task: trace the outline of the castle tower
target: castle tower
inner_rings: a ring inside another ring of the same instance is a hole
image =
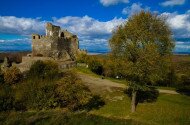
[[[57,37],[60,35],[60,30],[61,30],[60,26],[56,26],[51,24],[52,23],[47,23],[46,26],[46,36],[50,36]]]
[[[51,57],[55,59],[70,60],[76,60],[76,56],[78,52],[79,47],[78,44],[78,37],[75,35],[71,33],[66,30],[61,30],[60,26],[56,26],[51,24],[52,23],[47,23],[46,26],[46,36],[44,36],[37,34],[32,34],[32,55],[33,57],[37,56],[44,57]]]

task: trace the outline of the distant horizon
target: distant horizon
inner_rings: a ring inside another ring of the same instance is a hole
[[[111,50],[109,49],[107,50],[87,50],[88,54],[91,55],[106,54],[111,52]],[[32,49],[28,49],[24,50],[16,49],[18,50],[2,50],[4,51],[0,50],[0,53],[9,53],[24,52],[32,52]],[[173,51],[173,54],[176,55],[190,55],[190,52],[179,52]],[[81,49],[80,47],[79,49]],[[83,47],[82,49],[84,49]]]

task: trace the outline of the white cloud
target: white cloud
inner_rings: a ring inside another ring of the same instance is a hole
[[[78,17],[66,16],[68,17],[57,18],[53,18],[53,19],[52,23],[60,26],[64,29],[66,29],[71,32],[75,34],[79,37],[80,42],[83,47],[87,47],[88,49],[92,49],[94,48],[103,50],[103,49],[107,48],[108,44],[107,40],[108,40],[111,35],[113,30],[119,25],[120,25],[127,20],[126,19],[120,18],[113,18],[112,20],[106,21],[100,21],[88,16]],[[45,22],[49,22],[47,21],[40,21],[40,19],[22,18],[20,18],[12,16],[0,16],[0,33],[9,34],[30,35],[33,33],[45,34]],[[11,41],[9,40],[1,40],[0,47],[1,47],[2,43],[8,47],[8,44],[17,44],[17,42],[21,43],[20,40]],[[22,40],[25,42],[28,40]],[[1,49],[3,49],[4,48],[0,48]]]
[[[24,39],[19,39],[5,40],[0,40],[0,52],[11,51],[26,51],[31,50],[31,42],[29,38],[22,38]]]
[[[58,19],[56,18],[53,19],[53,23],[57,25],[59,25],[65,29],[66,29],[71,32],[77,34],[77,35],[79,38],[80,44],[80,48],[85,49],[89,50],[87,51],[96,52],[94,51],[104,52],[108,51],[108,39],[109,39],[111,35],[113,30],[119,25],[120,25],[126,21],[126,19],[120,18],[113,18],[112,20],[106,21],[100,21],[88,16],[79,17],[75,17],[67,16],[68,17],[63,17]]]
[[[107,51],[108,47],[108,42],[107,42],[111,35],[113,30],[119,25],[120,25],[126,21],[126,19],[120,18],[113,18],[112,20],[106,21],[101,21],[88,16],[78,17],[66,16],[68,17],[57,18],[53,18],[52,24],[59,25],[64,29],[66,29],[71,32],[75,34],[79,37],[80,43],[80,47],[84,49],[87,49],[92,51],[99,50],[103,52]],[[0,16],[0,34],[4,33],[5,34],[31,35],[31,33],[37,33],[41,34],[45,32],[45,22],[49,22],[47,21],[41,21],[40,19],[24,18],[20,18],[12,16]],[[178,14],[177,12],[171,13],[167,13],[167,12],[160,14],[168,17],[167,21],[171,28],[174,33],[174,37],[177,38],[190,38],[190,10],[187,11],[187,12],[183,14]],[[30,47],[30,40],[28,39],[24,39],[20,38],[22,39],[9,40],[5,40],[1,39],[0,42],[0,50],[6,50],[4,49],[14,50],[15,45],[17,49],[18,48],[22,46],[22,44],[24,49],[29,49]],[[141,4],[133,4],[138,7],[131,6],[131,9],[132,8],[128,14],[133,14],[134,12],[133,10],[139,11],[143,8]],[[176,46],[178,52],[182,47],[188,49],[189,51],[189,43],[187,44],[181,44],[177,43]],[[186,40],[185,43],[187,42]]]
[[[129,7],[127,7],[122,10],[122,14],[129,15],[130,16],[139,12],[143,10],[147,11],[151,9],[149,7],[145,7],[143,8],[141,3],[134,3]]]
[[[27,35],[33,33],[42,33],[44,30],[44,26],[45,22],[43,21],[38,20],[40,19],[24,18],[20,18],[13,16],[0,16],[0,33],[4,33],[15,34]]]
[[[165,16],[167,17],[167,21],[169,25],[172,29],[174,33],[174,36],[177,37],[182,38],[186,38],[190,37],[190,13],[188,10],[187,12],[183,14],[178,14],[177,12],[171,13],[167,13],[167,12],[160,14]]]
[[[129,0],[100,0],[100,3],[104,6],[117,5],[115,4],[122,3],[129,3]]]
[[[161,3],[159,4],[166,7],[167,6],[183,5],[185,2],[185,0],[167,0],[167,1]]]
[[[113,18],[112,20],[104,22],[102,21],[100,21],[88,16],[80,17],[76,17],[66,16],[68,17],[63,17],[58,19],[56,18],[53,19],[53,22],[58,25],[62,26],[62,27],[67,29],[72,32],[77,34],[78,35],[82,38],[83,37],[94,38],[100,37],[107,36],[111,34],[114,28],[116,28],[116,27],[126,21],[122,18]]]

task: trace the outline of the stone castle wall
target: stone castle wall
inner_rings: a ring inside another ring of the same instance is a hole
[[[62,29],[58,26],[55,26],[50,23],[47,23],[46,26],[46,35],[44,36],[37,34],[33,34],[32,37],[32,54],[28,54],[28,56],[24,57],[22,57],[22,63],[18,64],[15,64],[22,72],[28,70],[31,66],[32,64],[38,60],[46,61],[47,60],[56,61],[58,64],[60,69],[63,69],[72,67],[76,66],[76,56],[82,52],[87,52],[79,50],[79,43],[78,39],[76,35],[74,35],[66,30],[60,30]]]
[[[33,34],[32,37],[32,55],[33,57],[36,56],[51,57],[55,59],[70,60],[75,60],[78,52],[79,50],[78,40],[77,36],[72,34],[66,30],[60,30],[62,29],[58,26],[55,26],[50,23],[47,23],[46,28],[46,36],[42,36],[37,34]]]
[[[18,64],[13,64],[15,65],[19,68],[21,72],[23,72],[29,70],[32,64],[37,61],[39,60],[44,61],[49,61],[47,60],[51,61],[55,61],[55,60],[50,57],[28,57],[26,56],[22,58],[22,63]],[[58,63],[59,69],[65,69],[69,68],[74,67],[76,66],[76,62],[74,61],[56,61]]]

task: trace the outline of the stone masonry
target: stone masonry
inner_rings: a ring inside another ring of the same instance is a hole
[[[47,23],[46,26],[46,35],[44,36],[37,34],[32,34],[32,57],[50,57],[54,59],[61,60],[72,60],[72,61],[76,60],[76,56],[79,50],[79,42],[77,36],[71,33],[66,30],[62,30],[59,26],[52,25],[51,23]]]
[[[44,61],[49,60],[56,61],[58,64],[60,69],[70,68],[71,67],[75,67],[76,65],[76,60],[77,54],[84,53],[88,53],[84,50],[79,50],[79,42],[77,36],[71,33],[66,30],[62,30],[59,26],[52,25],[51,23],[47,23],[46,26],[46,35],[32,34],[32,53],[27,55],[26,57],[22,57],[22,63],[18,64],[15,64],[21,71],[22,72],[29,70],[31,65],[38,60],[40,60]]]

